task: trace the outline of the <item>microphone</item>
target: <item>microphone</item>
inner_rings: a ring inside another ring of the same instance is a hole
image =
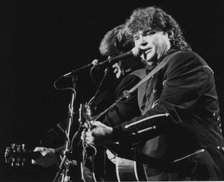
[[[99,60],[95,59],[90,63],[88,64],[78,68],[70,72],[63,75],[62,77],[69,77],[74,74],[79,72],[80,71],[81,71],[90,67],[98,65],[98,61]]]
[[[93,66],[99,66],[107,64],[114,64],[118,62],[123,59],[134,56],[135,57],[137,57],[139,55],[140,49],[138,47],[134,47],[134,48],[127,52],[122,54],[108,59],[108,60],[98,63],[95,65]]]
[[[63,75],[62,77],[70,77],[70,76],[75,74],[76,73],[77,73],[82,70],[86,69],[93,66],[95,67],[96,66],[100,66],[108,64],[114,64],[123,59],[126,58],[133,56],[135,57],[139,55],[140,49],[138,47],[134,47],[134,48],[127,52],[117,56],[107,59],[106,61],[100,62],[96,59],[95,59],[90,63],[74,70],[70,72]]]

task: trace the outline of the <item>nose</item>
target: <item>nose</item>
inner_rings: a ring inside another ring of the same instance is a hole
[[[147,44],[147,42],[143,36],[141,34],[140,39],[140,46],[146,46]]]

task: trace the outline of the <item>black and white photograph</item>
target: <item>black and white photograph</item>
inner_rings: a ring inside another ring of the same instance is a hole
[[[109,0],[89,1],[85,0],[51,1],[1,0],[0,5],[0,41],[1,47],[0,86],[0,182],[105,182],[150,181],[224,181],[224,68],[223,64],[224,42],[224,0],[209,1],[195,0],[133,0],[127,1]]]

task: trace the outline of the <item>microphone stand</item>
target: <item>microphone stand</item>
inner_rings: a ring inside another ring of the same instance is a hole
[[[98,86],[96,91],[94,95],[90,100],[88,104],[89,104],[90,107],[94,102],[98,94],[99,93],[102,86],[108,74],[108,67],[104,70],[104,74],[99,84],[99,86]]]
[[[87,68],[91,66],[96,66],[98,62],[94,61],[93,62],[89,64],[77,69],[58,78],[54,83],[54,87],[57,89],[59,88],[57,88],[56,84],[58,80],[64,77],[70,77],[72,78],[73,88],[69,88],[73,91],[71,96],[71,100],[69,104],[69,118],[66,130],[65,131],[66,138],[65,141],[65,147],[63,151],[63,155],[61,157],[61,161],[59,165],[59,169],[54,178],[53,182],[71,182],[70,177],[69,175],[68,177],[69,168],[71,164],[77,165],[77,162],[72,162],[74,161],[69,160],[68,156],[70,156],[69,154],[72,150],[72,141],[74,140],[70,140],[70,132],[73,121],[74,106],[73,108],[75,97],[76,99],[76,91],[75,89],[77,80],[78,80],[77,76],[74,73],[78,72]],[[110,61],[116,61],[109,58],[109,59],[105,61],[100,65],[106,65],[106,69],[104,70],[104,74],[99,86],[93,98],[89,101],[89,105],[93,104],[94,101],[105,79],[108,74],[108,68],[109,64],[107,64],[112,62]],[[73,139],[78,136],[81,130],[80,130],[82,126],[82,123],[80,123],[80,126],[77,132],[74,134]],[[60,89],[58,90],[66,90],[64,89]],[[81,179],[84,180],[85,182],[85,179]]]
[[[70,164],[73,164],[73,162],[69,160],[68,155],[71,150],[71,143],[70,136],[71,128],[73,121],[74,105],[74,101],[76,97],[76,92],[75,87],[76,89],[76,83],[78,79],[76,75],[75,79],[73,75],[72,77],[72,81],[73,85],[72,91],[71,100],[69,104],[69,113],[68,111],[69,117],[67,125],[65,132],[66,137],[65,142],[65,147],[63,153],[63,154],[60,165],[59,166],[59,170],[56,175],[53,181],[54,182],[71,182],[70,177],[69,175],[68,177],[69,168]]]

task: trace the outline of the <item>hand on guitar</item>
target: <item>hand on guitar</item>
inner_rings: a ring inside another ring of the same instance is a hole
[[[94,121],[92,124],[91,128],[86,131],[83,131],[82,134],[81,139],[85,142],[90,145],[102,145],[111,142],[111,138],[113,130],[113,128],[106,125],[98,121]]]
[[[44,167],[48,167],[53,165],[58,162],[57,156],[56,149],[43,147],[36,147],[34,150],[34,152],[39,152],[41,153],[41,157],[32,160],[32,164],[40,165],[40,166]]]

